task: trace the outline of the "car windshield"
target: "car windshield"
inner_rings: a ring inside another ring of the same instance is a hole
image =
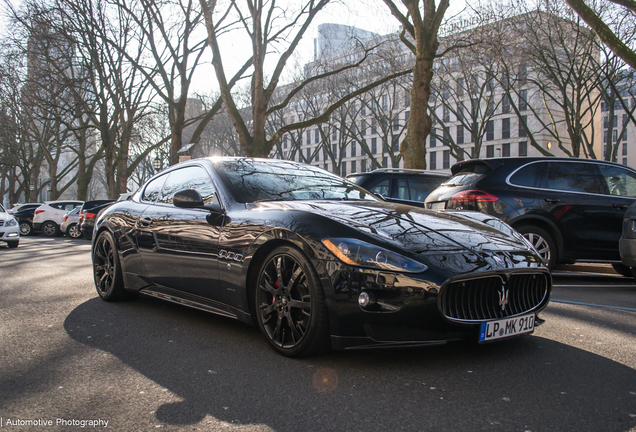
[[[246,203],[265,201],[298,200],[378,200],[370,193],[349,181],[316,167],[288,161],[263,161],[251,159],[242,159],[229,161],[219,161],[215,163],[216,170],[224,183],[237,202]]]

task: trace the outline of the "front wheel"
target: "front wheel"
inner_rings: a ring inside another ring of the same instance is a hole
[[[97,292],[102,299],[106,301],[117,301],[126,297],[126,293],[124,288],[122,272],[118,255],[113,237],[108,231],[104,231],[98,237],[93,246],[92,255],[94,279]]]
[[[278,353],[291,357],[302,357],[321,353],[329,350],[329,336],[327,310],[325,303],[325,296],[317,275],[311,263],[298,249],[288,246],[283,246],[276,249],[269,254],[261,267],[255,292],[256,317],[259,327],[269,343]]]
[[[20,231],[20,235],[23,236],[28,236],[32,234],[32,226],[29,222],[25,221],[21,221],[19,225]]]
[[[557,256],[557,252],[555,243],[551,235],[546,231],[538,227],[529,225],[517,227],[517,231],[523,235],[534,247],[548,268],[552,270],[556,264]]]

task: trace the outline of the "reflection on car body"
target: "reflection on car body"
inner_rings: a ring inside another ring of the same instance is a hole
[[[452,340],[479,340],[483,322],[515,320],[532,315],[532,324],[543,322],[536,315],[548,304],[552,278],[536,252],[523,237],[495,217],[473,212],[439,212],[383,201],[353,183],[315,167],[288,161],[240,158],[203,158],[176,165],[150,179],[130,200],[115,203],[98,215],[92,252],[95,283],[100,296],[108,302],[141,293],[256,324],[275,351],[288,356],[304,356],[335,349],[437,344]],[[509,336],[530,333],[533,327],[504,335]]]

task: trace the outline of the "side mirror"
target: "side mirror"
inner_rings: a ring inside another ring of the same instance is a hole
[[[173,196],[173,205],[180,208],[197,208],[209,210],[210,212],[219,214],[223,212],[220,206],[217,202],[206,204],[203,202],[203,198],[201,196],[196,190],[192,189],[187,189],[180,191],[176,192]]]
[[[201,196],[196,190],[192,189],[186,189],[181,191],[176,192],[173,196],[173,205],[180,208],[201,208],[205,205]]]

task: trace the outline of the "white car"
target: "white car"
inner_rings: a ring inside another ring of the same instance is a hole
[[[83,235],[79,228],[79,212],[81,207],[77,206],[71,211],[66,214],[63,218],[63,222],[60,228],[61,232],[66,235],[70,236],[72,238],[79,238]]]
[[[16,219],[8,213],[2,205],[0,205],[0,241],[5,241],[10,248],[14,248],[18,247],[19,243],[19,239],[20,231],[19,225]]]
[[[77,206],[81,206],[84,202],[73,200],[62,200],[58,201],[50,201],[46,202],[35,210],[33,220],[33,226],[34,230],[42,232],[45,236],[52,237],[60,235],[60,227],[63,222],[63,217]]]

